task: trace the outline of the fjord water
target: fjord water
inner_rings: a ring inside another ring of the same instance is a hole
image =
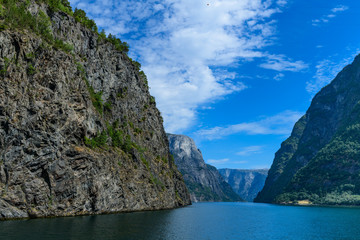
[[[347,240],[360,239],[360,208],[301,207],[271,205],[267,204],[243,203],[196,203],[191,206],[179,209],[151,212],[128,213],[108,215],[60,218],[7,221],[0,222],[0,239],[25,239],[29,240],[50,239],[86,239],[119,240],[117,239],[135,240],[139,239],[154,240],[162,239],[167,240],[201,240],[209,239],[220,240],[225,239],[234,240],[239,239],[260,240],[283,240],[287,239],[296,240],[309,240],[316,239],[337,240],[342,239]]]

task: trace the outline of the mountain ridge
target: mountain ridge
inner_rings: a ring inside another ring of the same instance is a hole
[[[292,203],[297,203],[305,200],[313,204],[338,205],[360,205],[360,183],[358,179],[360,168],[357,160],[360,156],[358,149],[360,145],[358,138],[359,134],[360,106],[360,56],[358,55],[351,64],[347,66],[336,76],[334,80],[315,95],[307,112],[295,125],[291,136],[283,142],[280,150],[276,153],[275,158],[264,187],[255,200],[259,202]]]

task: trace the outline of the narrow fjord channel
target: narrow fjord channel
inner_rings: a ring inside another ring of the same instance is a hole
[[[225,239],[232,240],[240,239],[263,240],[269,239],[276,240],[284,239],[299,240],[312,240],[318,239],[337,240],[342,239],[346,240],[359,239],[360,233],[360,208],[303,207],[282,206],[266,204],[246,203],[196,203],[191,206],[173,210],[92,216],[60,218],[7,221],[0,222],[0,238],[9,240],[16,239],[38,240],[43,239],[87,239],[102,239],[113,240],[123,239],[130,240],[134,239],[159,240],[204,240],[208,239],[219,240]]]

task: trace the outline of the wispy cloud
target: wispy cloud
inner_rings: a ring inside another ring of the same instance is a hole
[[[342,12],[347,10],[350,8],[348,6],[340,5],[332,9],[331,10],[332,13]]]
[[[211,140],[216,139],[220,139],[230,135],[236,134],[259,135],[289,135],[295,123],[304,113],[293,111],[285,111],[276,115],[268,117],[264,117],[257,121],[241,123],[224,127],[216,127],[209,129],[203,129],[196,132],[195,134],[201,138]]]
[[[194,124],[197,118],[197,110],[207,104],[230,94],[244,90],[246,86],[241,82],[241,72],[223,72],[230,66],[239,65],[243,60],[250,61],[255,58],[263,58],[268,59],[263,67],[280,71],[298,71],[304,68],[305,64],[300,61],[293,61],[283,56],[273,56],[263,52],[264,47],[274,44],[274,35],[276,31],[276,22],[272,20],[273,14],[280,12],[282,7],[286,6],[287,0],[215,0],[203,1],[181,0],[166,0],[162,1],[148,0],[133,1],[127,0],[120,1],[114,0],[70,0],[72,6],[84,9],[107,33],[116,34],[130,43],[130,56],[142,63],[143,69],[148,76],[151,94],[156,97],[157,105],[163,115],[166,130],[170,132],[181,132]]]
[[[275,75],[274,78],[275,81],[279,81],[283,79],[285,75],[283,73],[279,73]]]
[[[218,159],[220,160],[211,159],[207,160],[207,163],[212,164],[224,164],[229,162],[229,159],[227,158],[223,159]]]
[[[326,59],[319,61],[316,66],[316,72],[312,80],[307,82],[306,85],[306,89],[310,94],[314,94],[316,93],[323,87],[330,83],[343,68],[347,65],[351,63],[359,51],[357,49],[355,52],[349,53],[347,57],[339,58],[339,56],[338,55],[330,56]]]
[[[277,0],[277,4],[280,6],[285,6],[287,4],[287,0]]]
[[[214,159],[210,159],[206,161],[209,164],[213,165],[217,167],[223,167],[223,165],[234,164],[239,164],[239,165],[248,163],[248,161],[233,161],[227,158],[223,159],[217,159],[219,160]]]
[[[284,55],[268,55],[265,63],[260,64],[260,67],[267,69],[269,69],[282,72],[283,71],[298,72],[307,68],[308,68],[308,65],[302,61],[295,61],[289,58],[288,58]]]
[[[330,20],[331,19],[336,17],[338,13],[343,12],[349,9],[349,7],[344,5],[340,5],[336,7],[332,9],[331,9],[329,13],[321,17],[322,18],[312,20],[312,25],[315,26],[319,26],[323,23],[328,23]]]
[[[248,156],[252,154],[256,154],[261,153],[261,151],[263,148],[263,146],[248,146],[246,147],[245,147],[240,151],[237,153],[235,154],[242,156]]]
[[[231,163],[238,164],[245,164],[249,162],[247,161],[234,161]]]
[[[252,169],[260,169],[269,170],[270,166],[268,165],[255,165],[250,168]]]

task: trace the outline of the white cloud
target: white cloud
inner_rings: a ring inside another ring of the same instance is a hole
[[[277,0],[277,4],[280,6],[285,6],[287,3],[287,1],[285,0]]]
[[[259,79],[263,79],[266,80],[270,79],[269,76],[263,75],[256,75],[255,77]]]
[[[260,64],[260,67],[277,71],[285,71],[298,72],[307,68],[309,66],[302,61],[292,61],[294,60],[288,58],[284,55],[268,55],[267,57],[267,61],[264,63]]]
[[[272,14],[281,12],[280,8],[286,5],[287,0],[211,0],[207,1],[179,0],[165,0],[160,2],[155,0],[124,1],[108,0],[70,0],[72,6],[82,8],[108,33],[116,34],[121,37],[125,35],[131,47],[130,52],[131,57],[141,62],[144,71],[148,76],[151,94],[156,97],[157,105],[163,115],[166,130],[170,132],[181,132],[195,123],[197,116],[197,110],[208,103],[230,94],[243,90],[247,87],[241,82],[241,73],[220,71],[227,67],[233,66],[244,60],[250,61],[255,58],[269,58],[268,62],[263,64],[263,67],[280,71],[298,71],[306,67],[302,61],[293,61],[282,55],[278,56],[263,54],[263,48],[273,43],[273,36],[276,32],[276,22],[271,19]]]
[[[326,59],[319,61],[316,66],[316,72],[312,80],[307,82],[306,84],[306,88],[307,92],[313,94],[317,93],[320,89],[330,83],[343,68],[347,65],[351,63],[358,52],[358,50],[357,50],[353,53],[349,54],[350,56],[339,59],[337,55],[333,56],[330,56]]]
[[[224,164],[230,161],[228,160],[230,159],[225,158],[227,159],[218,159],[220,160],[211,159],[207,160],[207,163],[212,164]]]
[[[248,161],[230,161],[230,159],[226,158],[224,159],[210,159],[206,161],[209,164],[213,165],[217,167],[223,167],[224,164],[228,165],[229,163],[234,164],[239,164],[239,165],[248,163]]]
[[[279,81],[283,79],[285,75],[281,73],[279,73],[274,76],[274,80]]]
[[[245,164],[249,162],[247,161],[234,161],[231,163],[238,164]]]
[[[269,170],[270,166],[271,165],[255,165],[250,168],[252,169],[256,169],[261,170],[259,169]]]
[[[322,17],[321,18],[312,20],[312,25],[315,26],[320,26],[322,22],[323,23],[328,23],[330,19],[335,18],[337,13],[343,12],[349,9],[349,7],[348,6],[340,5],[330,10],[330,13],[325,15]]]
[[[237,155],[244,156],[248,156],[252,154],[256,154],[261,153],[261,151],[263,148],[263,146],[246,146],[248,147],[244,147],[240,152],[236,153]]]
[[[344,5],[340,5],[336,7],[332,9],[331,8],[331,12],[336,13],[337,12],[341,12],[345,11],[349,9],[349,7]]]
[[[299,112],[293,111],[285,111],[276,115],[268,117],[264,117],[257,121],[241,123],[224,127],[216,127],[209,129],[203,129],[196,132],[195,134],[200,138],[211,140],[216,139],[220,139],[230,135],[236,134],[259,135],[289,135],[295,123],[303,114]]]

